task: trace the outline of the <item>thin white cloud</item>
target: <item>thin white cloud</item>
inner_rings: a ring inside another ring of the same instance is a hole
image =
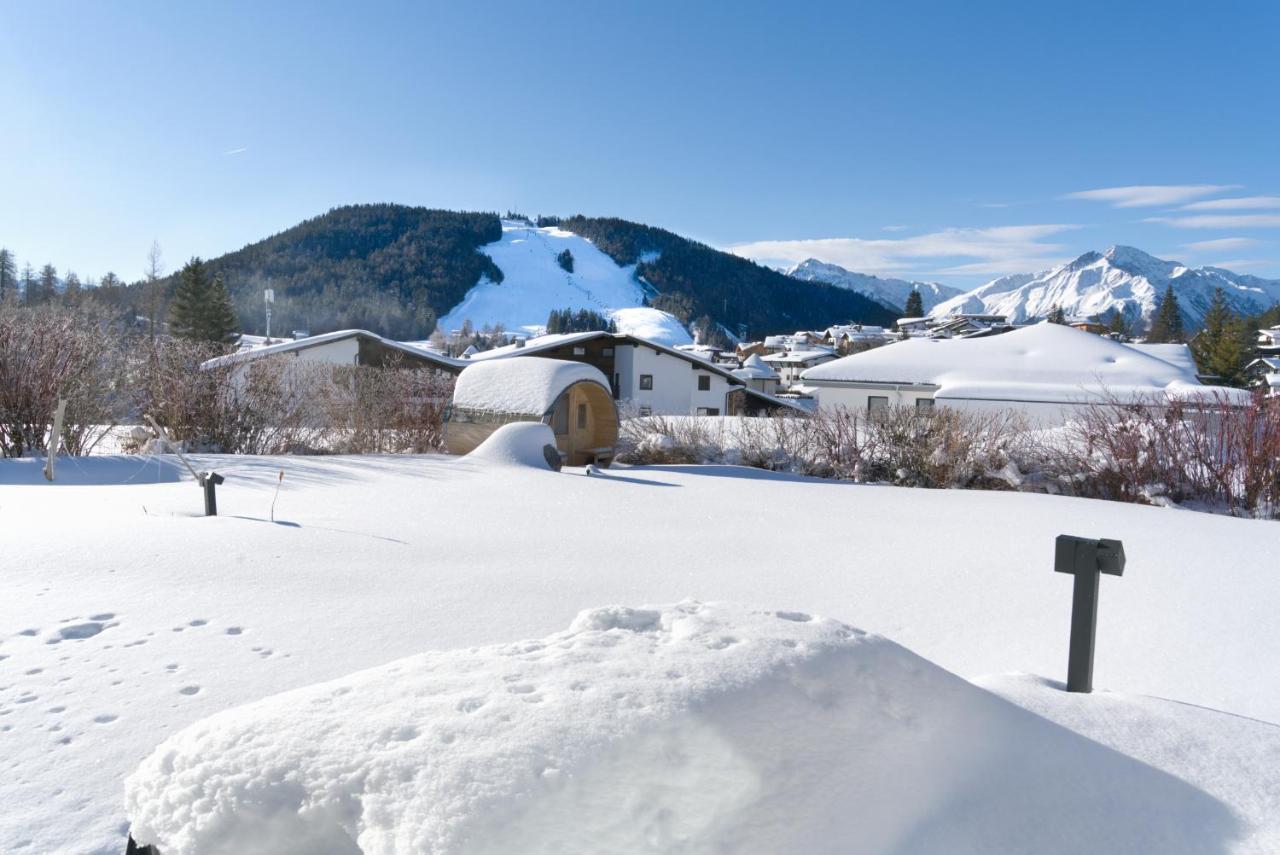
[[[1233,271],[1246,269],[1272,266],[1276,264],[1276,261],[1265,259],[1255,259],[1243,258],[1241,259],[1230,259],[1221,261],[1211,262],[1208,266],[1228,269]]]
[[[942,274],[1009,273],[1043,269],[1063,260],[1066,248],[1045,239],[1077,227],[1069,224],[1037,224],[986,228],[949,228],[927,234],[897,239],[828,238],[824,239],[759,241],[729,247],[730,251],[768,265],[789,265],[813,258],[860,272],[885,274],[934,270]]]
[[[241,147],[223,152],[223,156],[231,156],[240,154],[244,153],[248,151],[248,147]]]
[[[908,230],[910,227],[906,225],[887,225],[882,227],[882,230],[886,232],[899,232]]]
[[[1237,215],[1196,215],[1190,216],[1146,218],[1143,222],[1164,224],[1179,228],[1229,229],[1248,228],[1280,228],[1280,214],[1239,214]]]
[[[1210,211],[1253,210],[1267,210],[1280,209],[1280,196],[1253,196],[1249,197],[1240,197],[1204,200],[1182,206],[1181,210]]]
[[[1260,242],[1252,238],[1236,237],[1229,237],[1188,243],[1183,245],[1183,248],[1196,252],[1216,252],[1246,248],[1256,245]]]
[[[1069,193],[1061,198],[1109,202],[1116,208],[1149,207],[1179,204],[1227,190],[1238,189],[1239,185],[1225,185],[1199,184],[1197,185],[1139,185],[1105,188]]]

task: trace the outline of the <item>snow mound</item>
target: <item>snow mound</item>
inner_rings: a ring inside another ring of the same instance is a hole
[[[596,383],[608,391],[610,387],[609,381],[599,369],[583,363],[530,356],[517,359],[492,359],[472,363],[460,373],[455,385],[453,403],[455,407],[504,413],[541,416],[551,409],[559,395],[573,383],[585,381]]]
[[[86,457],[59,456],[55,462],[55,480],[49,483],[44,476],[45,456],[7,460],[0,460],[0,485],[99,486],[116,486],[170,483],[193,479],[178,457],[171,454],[150,454],[146,455],[106,455]]]
[[[540,422],[512,422],[499,428],[466,456],[468,460],[507,466],[521,466],[545,469],[552,468],[547,450],[548,446],[554,451],[556,447],[554,433],[550,427]]]
[[[631,335],[641,339],[672,347],[694,343],[688,331],[675,316],[661,310],[649,307],[634,307],[614,310],[610,315],[620,333]]]
[[[126,790],[133,835],[170,855],[235,852],[418,853],[764,852],[1218,851],[1238,830],[1229,810],[1194,787],[1032,715],[942,670],[886,639],[806,614],[688,601],[672,606],[597,609],[580,614],[569,630],[536,641],[424,654],[215,715],[169,738],[127,779]]]

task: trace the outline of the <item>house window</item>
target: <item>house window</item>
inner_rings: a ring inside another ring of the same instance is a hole
[[[698,407],[696,411],[696,415],[701,416],[719,416],[720,412],[719,408],[707,407]]]
[[[574,356],[584,356],[586,352],[585,346],[575,346],[571,349]]]
[[[711,379],[709,375],[698,375],[698,391],[710,391],[711,385]]]
[[[569,413],[567,395],[563,393],[556,402],[553,413],[552,424],[553,432],[557,435],[563,436],[568,434],[569,422]]]
[[[639,390],[653,390],[653,375],[649,374],[641,374],[639,378]]]
[[[917,413],[922,414],[928,414],[933,412],[934,408],[934,400],[930,398],[918,398],[915,402],[915,408]]]
[[[868,396],[868,414],[884,413],[888,408],[888,396]]]
[[[647,406],[641,406],[639,409],[639,415],[642,417],[647,417],[652,415],[652,411],[651,407]]]
[[[577,405],[577,428],[584,431],[587,427],[587,406],[584,402]]]
[[[614,357],[614,347],[606,347],[601,349],[601,355],[604,357]]]

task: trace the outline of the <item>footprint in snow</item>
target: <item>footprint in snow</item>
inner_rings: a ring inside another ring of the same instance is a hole
[[[233,626],[229,627],[225,630],[225,634],[232,636],[237,636],[242,634],[243,630],[240,626]]]
[[[113,714],[101,714],[94,717],[93,722],[100,724],[109,724],[118,720],[118,716]]]
[[[197,694],[202,689],[198,686],[194,685],[188,685],[190,686],[185,686],[179,689],[178,692],[183,695],[190,696]]]

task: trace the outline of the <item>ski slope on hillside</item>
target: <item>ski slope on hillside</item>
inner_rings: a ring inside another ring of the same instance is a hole
[[[1070,581],[1051,570],[1054,537],[1061,532],[1122,538],[1130,559],[1124,578],[1104,580],[1095,684],[1100,688],[1170,698],[1273,721],[1280,719],[1280,689],[1271,665],[1280,655],[1280,628],[1273,616],[1280,580],[1274,572],[1276,523],[1040,495],[904,489],[830,482],[724,466],[620,468],[588,477],[579,469],[557,473],[443,457],[324,457],[254,458],[209,456],[195,463],[225,473],[216,520],[200,517],[200,491],[172,458],[66,459],[55,484],[44,483],[37,460],[0,461],[0,553],[5,556],[4,597],[0,598],[0,736],[5,774],[0,780],[0,841],[31,841],[27,852],[118,850],[123,837],[123,779],[167,736],[218,711],[412,655],[544,636],[565,629],[579,610],[606,605],[721,600],[824,615],[882,634],[962,677],[1015,671],[1062,676],[1071,596]],[[786,537],[775,536],[780,508],[789,520]],[[286,477],[269,521],[280,470]]]
[[[503,220],[501,240],[481,248],[503,272],[503,282],[497,283],[484,279],[469,291],[463,300],[439,320],[439,327],[447,332],[459,329],[467,319],[478,329],[484,326],[502,324],[507,330],[535,333],[546,324],[548,314],[555,309],[585,309],[608,315],[611,310],[641,306],[645,296],[643,288],[636,278],[634,266],[620,266],[584,238],[559,228],[539,228],[520,221]],[[557,261],[557,256],[567,248],[573,256],[573,273],[566,272]]]

